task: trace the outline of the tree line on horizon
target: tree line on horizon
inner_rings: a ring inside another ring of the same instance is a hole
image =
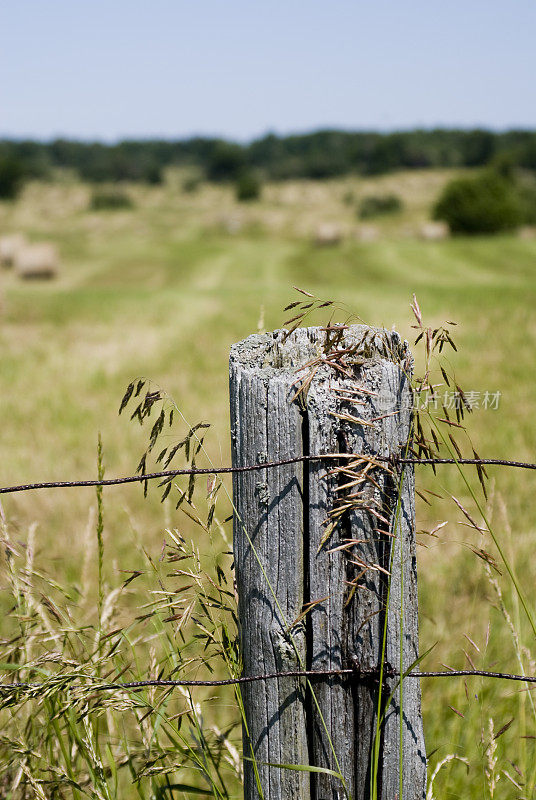
[[[127,140],[112,144],[59,139],[47,141],[0,139],[0,168],[25,179],[48,179],[58,170],[72,170],[83,180],[95,182],[137,181],[158,184],[163,178],[164,170],[171,166],[192,167],[202,179],[217,182],[236,181],[245,173],[256,173],[265,180],[308,179],[327,179],[351,174],[376,175],[400,169],[483,167],[498,161],[507,162],[514,168],[536,170],[536,131],[514,130],[498,133],[483,129],[435,129],[388,133],[323,130],[305,134],[282,136],[268,134],[245,145],[219,138],[197,137],[180,140]]]

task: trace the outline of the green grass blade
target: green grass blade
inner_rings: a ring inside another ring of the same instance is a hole
[[[269,762],[261,762],[261,765],[280,769],[284,769],[303,772],[316,773],[320,773],[332,776],[342,781],[343,781],[343,777],[340,772],[317,766],[305,765],[284,764]]]

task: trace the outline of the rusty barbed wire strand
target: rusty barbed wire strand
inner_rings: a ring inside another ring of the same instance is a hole
[[[107,486],[147,481],[162,478],[196,475],[209,475],[239,473],[272,468],[308,461],[319,461],[329,459],[371,458],[377,461],[392,462],[400,464],[429,465],[455,464],[466,465],[503,466],[536,470],[536,463],[524,462],[504,459],[478,458],[410,458],[375,456],[368,454],[329,453],[327,454],[299,456],[287,459],[238,467],[188,468],[155,472],[131,476],[98,480],[58,481],[42,482],[0,487],[0,494],[5,494],[44,489]]]
[[[111,682],[98,686],[89,686],[85,684],[79,684],[80,688],[84,688],[93,691],[113,691],[134,690],[153,687],[167,688],[186,687],[212,687],[237,685],[269,680],[295,677],[302,678],[316,678],[344,676],[351,676],[360,681],[374,681],[379,679],[380,670],[367,669],[363,670],[356,667],[336,670],[300,670],[270,673],[218,680],[186,680],[161,679],[124,682]],[[472,670],[412,671],[404,675],[403,680],[410,678],[420,679],[429,678],[470,677],[480,677],[528,683],[536,683],[536,676],[532,676],[476,669]],[[63,684],[57,686],[57,691],[77,688],[75,682],[61,676],[54,676],[49,683],[14,682],[0,685],[0,694],[18,691],[38,691],[52,688],[52,684]],[[384,668],[383,672],[384,678],[400,678],[400,672],[390,668]]]
[[[160,478],[175,477],[187,475],[209,475],[252,471],[306,461],[312,457],[309,456],[301,456],[274,462],[255,464],[242,467],[190,468],[174,470],[167,470],[138,475],[107,479],[97,480],[63,481],[26,484],[0,488],[0,494],[50,488],[96,487],[148,481]]]

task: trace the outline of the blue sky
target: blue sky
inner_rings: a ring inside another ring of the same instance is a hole
[[[111,140],[121,137],[183,137],[194,133],[217,134],[244,140],[268,131],[289,132],[331,126],[352,129],[391,129],[439,126],[536,127],[536,3],[532,0],[440,0],[408,0],[404,3],[384,0],[290,0],[259,3],[254,0],[90,0],[3,0],[0,9],[0,135],[48,138],[58,135]]]

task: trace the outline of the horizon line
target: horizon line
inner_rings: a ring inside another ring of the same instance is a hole
[[[151,134],[111,136],[81,136],[59,133],[48,136],[38,136],[31,134],[10,134],[0,131],[0,142],[29,142],[41,144],[50,144],[57,141],[64,141],[82,144],[99,144],[110,146],[133,142],[164,142],[171,143],[186,142],[198,139],[211,140],[220,140],[245,146],[271,136],[281,139],[314,135],[320,133],[335,133],[385,136],[410,133],[457,132],[468,133],[477,131],[499,135],[511,133],[536,133],[536,126],[515,125],[500,127],[489,125],[439,125],[429,125],[403,126],[390,128],[356,127],[334,126],[328,125],[302,129],[296,129],[283,132],[272,129],[247,137],[238,137],[212,132],[193,132],[181,135],[165,134]]]

